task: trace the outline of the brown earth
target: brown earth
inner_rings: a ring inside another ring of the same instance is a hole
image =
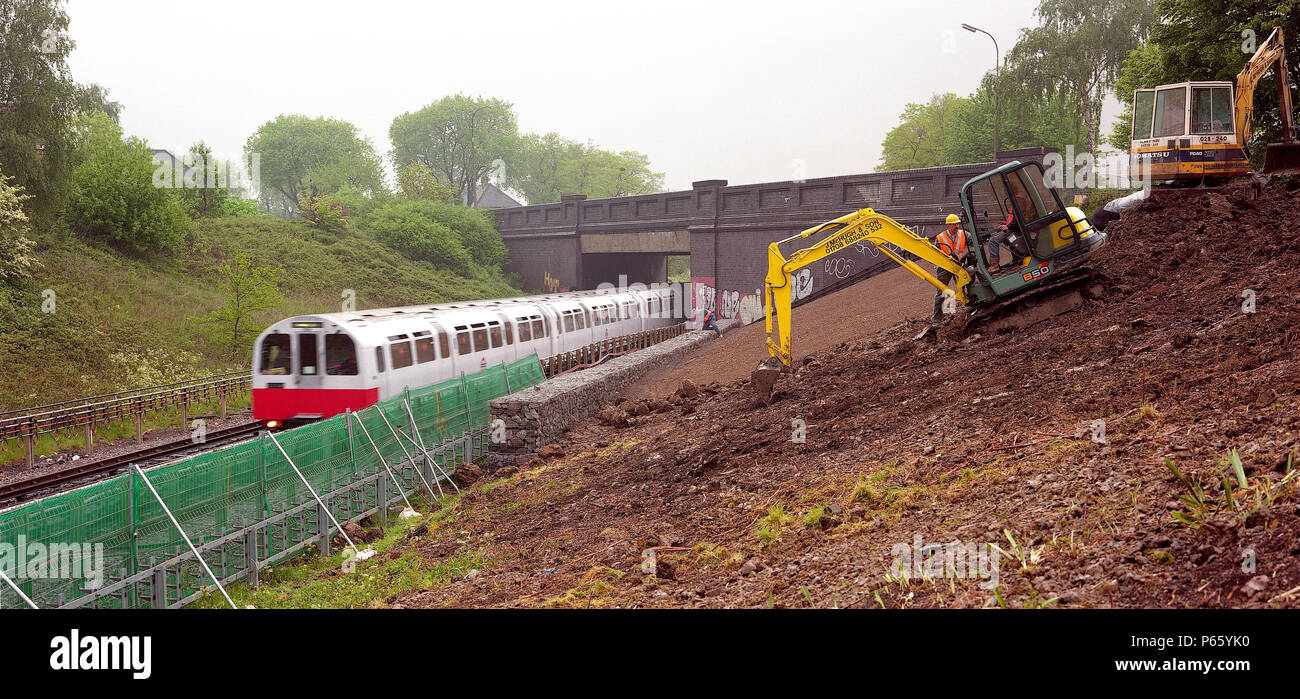
[[[795,358],[830,349],[841,343],[861,338],[910,318],[927,318],[933,307],[934,288],[902,268],[882,273],[841,291],[793,309],[792,351]],[[751,371],[768,356],[764,340],[766,333],[765,324],[761,321],[729,332],[716,341],[694,351],[672,364],[657,367],[640,380],[624,389],[622,397],[668,396],[686,379],[705,383],[716,381],[725,383],[748,377]]]
[[[580,423],[530,467],[479,485],[455,504],[449,522],[410,545],[430,560],[451,556],[459,549],[487,547],[492,563],[466,580],[384,601],[412,606],[697,606],[979,607],[983,606],[1186,607],[1300,607],[1300,516],[1291,461],[1300,449],[1300,365],[1296,353],[1300,308],[1294,269],[1300,265],[1300,187],[1274,184],[1253,201],[1248,188],[1186,193],[1128,211],[1094,264],[1116,281],[1108,297],[1016,333],[958,342],[958,319],[931,344],[912,343],[904,323],[810,355],[767,406],[754,404],[744,378],[700,385],[696,396],[624,402],[618,427],[593,419]],[[996,588],[977,577],[944,577],[942,569],[890,575],[917,536],[924,542],[996,543],[1001,550]],[[641,572],[645,548],[674,570],[656,575]],[[1245,488],[1227,465],[1230,449],[1241,455]],[[1255,313],[1243,310],[1243,291],[1254,293]],[[751,362],[731,353],[743,377]],[[806,423],[806,441],[799,442],[795,421]]]

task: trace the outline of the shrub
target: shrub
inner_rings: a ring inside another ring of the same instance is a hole
[[[379,241],[397,250],[413,260],[423,260],[444,266],[460,274],[468,275],[472,269],[473,258],[462,242],[461,238],[450,228],[432,217],[428,209],[432,202],[393,200],[374,211],[364,224],[373,233]]]

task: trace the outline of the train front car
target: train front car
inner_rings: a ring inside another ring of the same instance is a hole
[[[273,324],[258,337],[254,347],[252,385],[253,417],[273,428],[332,416],[348,409],[359,410],[380,400],[379,387],[366,363],[374,358],[359,352],[359,344],[351,332],[328,315],[292,317]]]

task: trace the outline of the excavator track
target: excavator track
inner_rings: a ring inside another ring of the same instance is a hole
[[[1089,300],[1103,298],[1112,283],[1111,278],[1091,268],[1076,268],[1067,275],[1047,284],[1036,287],[1024,294],[1000,301],[988,307],[978,309],[970,315],[962,330],[962,338],[978,334],[988,336],[1001,332],[1024,328],[1047,319],[1076,309]]]

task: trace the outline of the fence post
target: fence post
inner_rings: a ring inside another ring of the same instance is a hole
[[[250,588],[254,590],[258,590],[259,584],[258,553],[258,527],[254,526],[248,528],[245,533],[245,567],[247,571],[247,578]]]
[[[220,396],[220,417],[224,420],[227,416],[227,392],[223,389]]]
[[[350,461],[355,475],[359,474],[357,467],[355,455],[355,451],[353,439],[352,416],[352,411],[350,409],[345,409],[345,421],[348,440]]]
[[[267,493],[266,472],[264,450],[265,436],[266,432],[264,431],[258,435],[258,447],[256,453],[256,463],[259,475],[259,496],[262,514],[263,518],[269,518],[270,516]]]
[[[85,415],[86,423],[85,427],[86,449],[86,453],[88,456],[93,454],[94,443],[93,428],[93,415],[90,409],[90,404],[87,399],[86,404],[87,409]]]
[[[34,467],[35,449],[34,445],[35,433],[35,422],[28,416],[24,439],[26,447],[27,467],[30,469]]]
[[[506,387],[506,395],[509,395],[511,392],[508,371],[506,364],[503,359],[501,364],[503,371],[503,375]]]
[[[321,556],[330,556],[330,550],[331,524],[326,509],[328,502],[328,493],[322,498],[327,503],[324,505],[318,505],[317,511],[318,529],[320,535],[319,552]]]
[[[185,388],[180,389],[181,395],[181,427],[185,430],[189,430],[188,419],[188,414],[186,398],[187,398]]]
[[[143,420],[144,406],[141,398],[137,397],[132,401],[136,404],[134,414],[136,426],[136,438],[137,444],[142,444],[143,440]]]
[[[156,568],[153,576],[152,583],[151,606],[155,609],[167,609],[166,570],[165,565]],[[152,568],[155,559],[151,558],[150,563]]]
[[[137,520],[135,510],[135,476],[134,471],[128,469],[127,507],[128,513],[128,531],[130,539],[131,561],[131,571],[133,575],[139,571],[138,560]],[[132,607],[136,606],[135,595],[135,585],[131,585]]]
[[[388,482],[380,476],[377,480],[376,485],[377,518],[381,523],[381,527],[387,527],[388,521]]]

